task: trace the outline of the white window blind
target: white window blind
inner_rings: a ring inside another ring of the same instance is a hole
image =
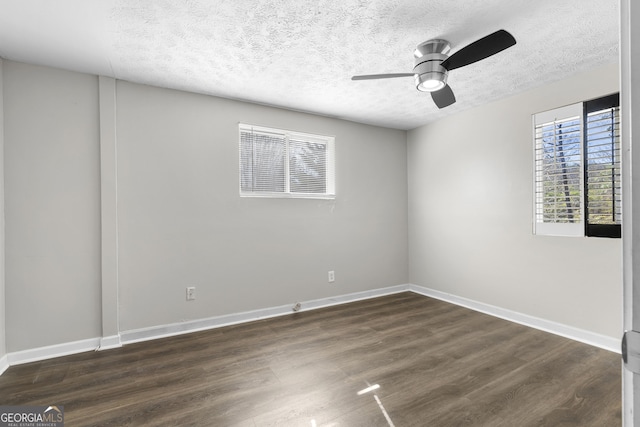
[[[584,206],[582,197],[583,185],[582,158],[582,103],[581,103],[534,115],[535,139],[535,202],[534,225],[536,234],[578,236],[584,234],[583,215]]]
[[[240,138],[240,196],[277,197],[333,198],[335,194],[335,172],[334,138],[256,126],[239,124]]]

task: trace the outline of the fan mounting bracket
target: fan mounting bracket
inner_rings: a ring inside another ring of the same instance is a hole
[[[427,55],[436,54],[447,55],[451,49],[450,43],[446,40],[440,39],[432,39],[419,44],[416,48],[414,52],[414,58],[417,60],[422,58]]]

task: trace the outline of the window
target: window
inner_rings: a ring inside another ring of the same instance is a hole
[[[586,235],[602,237],[621,237],[622,209],[620,121],[619,94],[586,102],[584,118],[585,122],[585,151],[586,155],[585,168],[586,195],[585,202]]]
[[[609,96],[552,110],[534,115],[535,148],[534,233],[542,235],[609,237],[621,237],[621,163],[619,94]]]
[[[239,142],[240,158],[240,196],[267,197],[335,198],[334,138],[243,124],[239,124],[240,138]]]

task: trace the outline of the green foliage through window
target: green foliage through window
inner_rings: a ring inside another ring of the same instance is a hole
[[[585,102],[585,169],[587,228],[593,225],[620,225],[622,221],[621,153],[619,100],[617,96],[604,103],[601,99],[594,103]]]

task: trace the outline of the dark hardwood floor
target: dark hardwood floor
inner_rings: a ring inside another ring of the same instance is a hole
[[[66,426],[94,426],[158,425],[167,426],[419,426],[621,426],[621,363],[617,354],[412,293],[403,293],[373,299],[176,337],[128,345],[120,349],[86,353],[11,367],[0,377],[0,405],[64,405]],[[357,394],[368,387],[378,385],[379,389]]]

